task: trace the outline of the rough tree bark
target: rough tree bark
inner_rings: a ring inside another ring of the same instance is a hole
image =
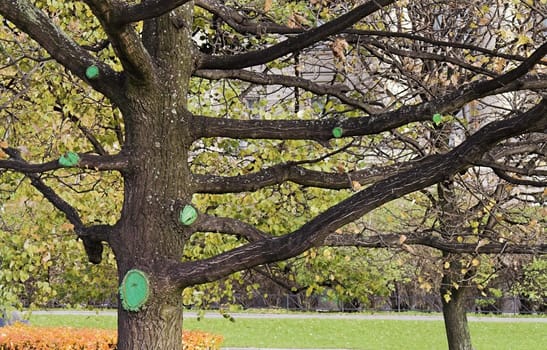
[[[127,103],[121,106],[125,119],[128,167],[123,173],[125,193],[125,199],[120,220],[117,226],[115,236],[110,243],[116,255],[120,282],[128,270],[137,268],[147,273],[150,279],[150,296],[145,308],[139,312],[126,311],[120,306],[118,315],[119,349],[180,349],[182,329],[182,286],[169,279],[169,272],[165,270],[164,261],[169,260],[180,261],[187,233],[177,219],[176,212],[185,204],[191,202],[192,186],[187,153],[193,140],[189,133],[191,120],[186,110],[186,100],[195,57],[192,44],[190,28],[186,24],[192,22],[192,6],[185,5],[169,13],[146,21],[142,36],[146,53],[152,57],[153,78],[140,80],[141,71],[134,79],[128,79],[125,87]],[[135,65],[147,66],[148,62],[135,62]]]

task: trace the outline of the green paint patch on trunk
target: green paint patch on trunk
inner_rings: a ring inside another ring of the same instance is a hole
[[[120,287],[120,295],[123,308],[128,311],[138,311],[147,301],[149,294],[149,281],[147,275],[143,272],[136,269],[132,269],[127,272]]]
[[[194,223],[198,216],[198,212],[197,211],[194,207],[190,205],[186,205],[180,212],[179,216],[179,220],[183,225],[188,226]]]

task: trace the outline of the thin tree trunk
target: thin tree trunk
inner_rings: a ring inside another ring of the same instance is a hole
[[[468,293],[469,287],[465,285],[462,285],[457,288],[453,287],[451,278],[446,273],[443,277],[441,291],[443,315],[449,350],[473,350],[466,312],[466,297]]]

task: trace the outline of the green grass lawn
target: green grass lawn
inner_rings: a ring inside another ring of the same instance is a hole
[[[184,329],[197,329],[225,336],[224,346],[237,347],[270,347],[285,348],[294,347],[314,349],[328,348],[396,350],[404,349],[408,350],[447,349],[443,321],[358,320],[338,319],[250,319],[238,318],[235,314],[236,322],[218,318],[205,318],[199,321],[194,317],[187,317],[184,322]],[[474,344],[477,350],[541,350],[546,348],[547,340],[547,323],[523,323],[469,322]],[[33,315],[30,320],[32,324],[39,326],[63,326],[101,328],[116,328],[116,320],[114,316]]]

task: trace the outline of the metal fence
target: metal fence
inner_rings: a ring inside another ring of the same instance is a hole
[[[412,300],[394,294],[390,296],[370,296],[365,303],[358,300],[343,301],[324,295],[307,297],[304,293],[292,294],[257,294],[252,297],[244,296],[236,296],[235,304],[239,305],[244,308],[274,308],[298,311],[349,312],[368,311],[380,311],[403,312],[408,311],[431,312],[442,312],[442,303],[440,297],[432,295],[421,296]],[[496,297],[477,297],[467,298],[467,311],[485,314],[547,314],[547,298],[540,300],[516,296]]]

